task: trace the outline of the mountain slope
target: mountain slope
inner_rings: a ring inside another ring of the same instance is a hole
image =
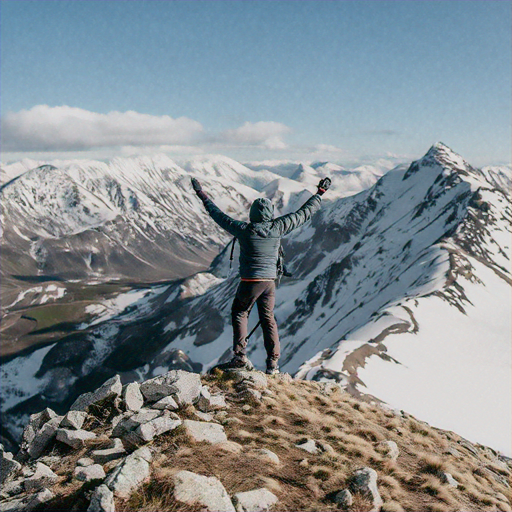
[[[510,230],[511,210],[509,194],[488,178],[489,173],[473,168],[443,144],[437,144],[420,160],[388,172],[372,188],[356,195],[327,202],[306,226],[289,236],[284,243],[293,278],[283,281],[277,293],[276,310],[282,345],[282,369],[307,379],[335,379],[355,395],[372,400],[386,396],[396,407],[402,407],[393,391],[400,383],[406,355],[393,340],[410,339],[416,343],[400,343],[415,353],[408,361],[421,361],[421,355],[434,349],[444,368],[464,368],[470,357],[481,378],[478,382],[496,380],[486,419],[495,425],[494,433],[480,424],[468,430],[488,394],[477,400],[466,394],[464,384],[475,379],[471,371],[456,373],[461,384],[446,394],[453,403],[463,404],[467,412],[451,418],[445,427],[509,453],[509,424],[501,411],[508,408],[507,392],[510,370],[493,371],[511,360],[505,346],[511,339],[505,328],[508,317],[502,314],[503,328],[488,327],[493,336],[485,346],[485,365],[480,351],[464,350],[479,343],[483,332],[472,329],[487,313],[475,299],[491,287],[497,298],[491,307],[510,308]],[[80,333],[3,365],[4,377],[12,384],[4,395],[3,411],[7,411],[13,434],[28,410],[46,402],[61,408],[90,385],[119,371],[126,379],[146,379],[175,364],[203,369],[228,356],[231,343],[230,306],[238,282],[235,273],[229,274],[229,252],[226,248],[214,261],[209,270],[165,286],[145,289],[146,297],[126,293],[120,304],[130,304],[109,317],[99,312],[85,323]],[[436,393],[423,393],[415,415],[427,417],[441,398],[439,391],[450,387],[447,371],[440,373],[437,382],[435,368],[430,377],[421,374],[423,388],[435,386]],[[265,364],[261,334],[258,330],[249,344],[250,357],[257,366]],[[22,372],[28,375],[23,393],[16,389],[16,375]],[[455,336],[452,327],[460,324],[462,318],[469,319],[463,335]],[[63,393],[55,393],[56,381]],[[380,364],[379,371],[366,370]]]

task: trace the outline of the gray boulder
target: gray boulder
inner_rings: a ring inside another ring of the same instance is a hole
[[[272,506],[278,502],[278,498],[271,492],[264,488],[261,488],[250,491],[238,493],[233,496],[233,504],[234,502],[236,512],[265,512],[270,510]]]
[[[20,498],[13,499],[0,503],[0,512],[30,512],[46,502],[54,498],[54,494],[48,489],[44,489],[39,492]]]
[[[110,448],[104,449],[94,450],[91,455],[95,463],[104,464],[112,460],[115,460],[125,456],[126,455],[126,451],[121,440],[115,437],[112,444]]]
[[[170,396],[168,396],[159,400],[151,406],[153,409],[164,410],[177,410],[179,407],[175,400]]]
[[[80,466],[75,468],[74,473],[75,477],[80,481],[89,482],[97,480],[102,480],[106,477],[104,470],[100,464],[95,464],[84,467]]]
[[[0,495],[0,499],[4,500],[17,495],[21,494],[24,490],[24,478],[19,478],[19,479],[8,481],[2,484],[1,489]]]
[[[206,442],[213,444],[222,443],[228,441],[223,427],[219,424],[189,420],[184,420],[183,423],[187,433],[195,442]]]
[[[378,445],[379,451],[380,451],[384,453],[384,455],[394,461],[396,461],[399,455],[399,449],[397,444],[393,441],[383,441]]]
[[[450,473],[446,472],[442,472],[440,475],[440,480],[444,483],[448,484],[448,486],[456,488],[458,488],[459,484],[460,483],[456,480],[454,478]]]
[[[142,441],[147,442],[152,441],[156,437],[164,433],[175,429],[182,423],[180,419],[173,419],[167,415],[163,415],[140,425],[135,431]]]
[[[235,512],[235,509],[222,483],[216,477],[208,477],[190,472],[191,471],[181,470],[173,476],[174,486],[174,498],[178,501],[192,506],[199,505],[209,512]]]
[[[150,402],[155,402],[167,396],[173,395],[179,405],[192,404],[198,399],[202,386],[199,374],[187,372],[180,370],[174,370],[165,374],[146,381],[141,384],[141,391],[145,398]]]
[[[214,420],[214,416],[210,413],[200,412],[202,411],[195,410],[194,413],[194,415],[202,421],[209,422],[213,421]]]
[[[115,512],[114,494],[108,487],[107,485],[102,484],[96,488],[91,498],[90,504],[86,512]]]
[[[40,430],[43,425],[53,418],[57,417],[57,414],[51,409],[47,408],[42,411],[38,413],[30,415],[29,421],[24,430],[22,436],[21,447],[26,448],[31,442],[34,438],[36,433]]]
[[[104,482],[116,497],[124,498],[128,498],[134,490],[142,484],[150,475],[150,464],[152,460],[152,454],[148,447],[143,447],[136,450],[122,461],[107,477]]]
[[[120,396],[122,390],[122,386],[119,375],[117,375],[106,381],[97,391],[85,393],[79,396],[71,406],[70,410],[87,411],[90,405],[104,400],[111,397]]]
[[[82,457],[84,458],[80,458],[77,462],[77,466],[85,467],[93,465],[95,461],[91,458],[87,457]]]
[[[353,499],[352,495],[349,490],[345,489],[337,493],[335,497],[334,498],[334,502],[338,504],[338,505],[341,509],[345,509],[349,507],[353,504]]]
[[[383,501],[378,490],[377,481],[378,476],[376,471],[369,467],[365,467],[357,470],[353,473],[350,486],[352,491],[359,493],[370,500],[373,506],[370,512],[379,511],[383,503]]]
[[[312,454],[316,454],[320,452],[320,449],[316,442],[312,439],[307,439],[306,441],[295,445],[296,447],[306,451]]]
[[[268,387],[268,383],[267,376],[263,372],[255,371],[241,371],[237,370],[232,372],[235,384],[239,384],[243,383],[256,389],[265,389]]]
[[[66,428],[77,430],[81,429],[84,423],[87,416],[87,413],[83,411],[73,410],[67,413],[62,420],[60,424],[61,427]]]
[[[26,451],[31,458],[39,458],[51,441],[55,438],[59,425],[62,420],[62,416],[55,416],[45,423],[42,426],[34,435],[31,441],[26,446]]]
[[[129,432],[135,429],[142,424],[146,423],[162,415],[162,411],[149,409],[142,409],[135,414],[128,416],[117,423],[112,432],[112,437],[120,437]]]
[[[25,490],[29,492],[39,491],[46,487],[50,486],[54,484],[58,481],[58,476],[47,466],[41,462],[37,462],[34,474],[30,477],[25,479],[24,484]]]
[[[9,479],[15,476],[17,472],[21,469],[21,464],[13,459],[13,454],[9,452],[5,452],[2,447],[0,450],[0,483],[3,484]]]
[[[270,450],[266,449],[252,449],[248,454],[248,455],[256,457],[262,461],[272,463],[277,465],[281,464],[279,458],[275,453]]]
[[[123,387],[122,392],[122,397],[125,404],[127,410],[134,411],[138,411],[142,408],[144,401],[143,396],[140,390],[140,385],[136,382],[132,382]]]
[[[86,442],[96,438],[96,434],[83,430],[79,430],[57,429],[56,439],[59,441],[75,449],[85,446]]]

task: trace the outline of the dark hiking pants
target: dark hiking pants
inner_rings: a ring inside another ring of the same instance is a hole
[[[253,282],[241,281],[238,287],[237,292],[232,307],[233,341],[233,349],[235,357],[245,357],[248,331],[248,317],[251,310],[256,302],[263,332],[264,344],[267,355],[267,367],[276,366],[280,355],[280,347],[277,326],[274,316],[275,294],[275,281],[257,281]]]

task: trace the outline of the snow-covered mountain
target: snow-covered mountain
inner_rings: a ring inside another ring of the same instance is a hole
[[[370,394],[467,437],[509,452],[510,410],[510,237],[511,233],[510,168],[475,169],[443,144],[434,145],[422,159],[387,172],[370,188],[352,196],[326,200],[312,221],[286,238],[284,246],[293,277],[283,280],[277,294],[276,312],[282,344],[282,369],[310,379],[335,379],[356,394]],[[229,251],[227,246],[206,271],[174,282],[124,291],[101,304],[90,305],[88,319],[67,337],[4,363],[2,408],[12,437],[28,412],[46,403],[63,408],[79,394],[117,372],[126,380],[147,378],[173,366],[203,370],[228,355],[231,342],[230,309],[238,277],[229,271]],[[284,208],[302,198],[294,180],[268,182],[261,191],[271,196],[281,190]],[[250,340],[250,356],[256,365],[263,366],[264,354],[260,331]],[[481,418],[494,426],[494,432],[482,425]]]

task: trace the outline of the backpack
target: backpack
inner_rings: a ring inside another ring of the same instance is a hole
[[[280,243],[277,262],[276,267],[277,265],[277,283],[279,284],[281,277],[291,277],[292,275],[287,269],[284,261],[285,257],[285,253],[281,244]],[[230,255],[230,270],[231,272],[233,257],[234,259],[234,253],[235,243],[237,239],[235,236],[230,243],[232,244]]]

